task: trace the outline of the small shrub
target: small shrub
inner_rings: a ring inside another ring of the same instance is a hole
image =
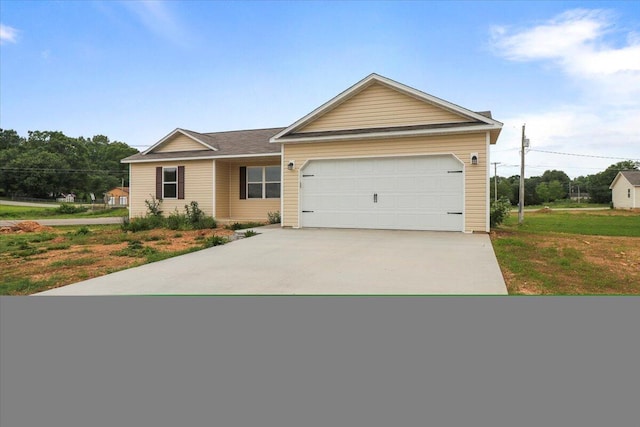
[[[166,225],[168,229],[175,230],[183,230],[187,228],[188,223],[187,216],[179,213],[177,209],[167,217],[166,221]]]
[[[91,232],[88,227],[84,226],[82,226],[74,233],[79,236],[82,235],[87,235],[91,233]]]
[[[209,216],[206,216],[202,218],[196,223],[192,225],[194,229],[213,229],[217,227],[217,222],[214,218]]]
[[[68,203],[62,203],[56,210],[57,215],[58,214],[73,214],[85,212],[89,209],[86,207],[80,206],[76,206],[72,204]]]
[[[490,211],[490,226],[495,227],[501,224],[505,219],[509,217],[511,208],[511,204],[508,198],[502,196],[497,202],[495,201],[491,202]]]
[[[215,235],[206,239],[203,244],[204,248],[207,248],[220,245],[224,245],[224,244],[228,243],[228,239],[224,237],[220,236],[215,236]]]
[[[147,207],[147,215],[150,216],[160,217],[161,216],[163,211],[160,209],[162,201],[163,200],[158,200],[153,196],[151,196],[151,200],[145,200],[145,204]]]
[[[127,247],[121,250],[112,252],[112,255],[120,256],[135,257],[146,257],[154,254],[158,252],[158,250],[154,248],[143,245],[141,241],[137,240],[129,241]]]
[[[185,205],[186,216],[188,220],[191,224],[195,224],[199,222],[203,218],[205,217],[205,213],[199,208],[197,201],[191,201],[189,205]]]
[[[246,230],[248,231],[244,232],[244,237],[250,237],[260,234],[252,230]]]
[[[261,227],[265,224],[257,222],[251,222],[241,223],[235,222],[237,223],[230,224],[224,227],[227,229],[232,230],[238,230],[257,227]]]
[[[123,223],[121,227],[124,231],[129,231],[134,233],[140,231],[144,231],[163,227],[165,224],[165,220],[160,216],[147,216],[145,217],[140,217],[131,219],[127,224]]]
[[[269,224],[277,224],[281,222],[281,218],[279,210],[274,212],[269,212],[267,213],[268,221]]]

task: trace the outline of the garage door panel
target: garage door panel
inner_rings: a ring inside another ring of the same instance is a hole
[[[330,160],[311,160],[302,170],[301,195],[301,227],[371,228],[462,231],[463,227],[463,215],[452,215],[447,212],[463,212],[463,173],[449,173],[462,170],[462,166],[452,155],[386,158]]]

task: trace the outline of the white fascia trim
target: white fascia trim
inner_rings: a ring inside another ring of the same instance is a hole
[[[488,130],[486,133],[486,160],[485,164],[486,174],[486,197],[486,218],[485,231],[490,233],[490,163],[490,133]],[[497,177],[493,178],[497,180]]]
[[[619,178],[623,174],[620,172],[618,172],[614,179],[609,187],[609,189],[613,190],[614,185],[615,185]]]
[[[429,129],[401,131],[362,133],[357,134],[337,135],[306,137],[302,136],[295,138],[288,138],[280,143],[285,144],[293,142],[315,142],[345,140],[362,140],[398,137],[407,137],[427,135],[436,135],[456,133],[476,133],[496,129],[496,126],[487,124],[474,127],[455,127],[444,129]]]
[[[140,153],[144,155],[147,154],[157,147],[162,144],[175,135],[179,133],[199,143],[209,149],[214,151],[218,151],[218,149],[208,144],[189,134],[180,128],[176,128],[176,129],[168,134],[155,144],[150,147],[146,150]]]
[[[406,94],[456,113],[478,120],[484,123],[493,125],[499,128],[502,127],[502,123],[479,114],[452,103],[428,94],[377,74],[373,73],[314,110],[271,138],[270,139],[271,143],[281,142],[277,140],[283,136],[310,122],[330,109],[339,104],[368,85],[373,81],[381,83]]]
[[[128,160],[130,161],[121,160],[121,163],[137,163],[156,162],[179,161],[202,160],[230,159],[237,158],[265,157],[282,157],[282,153],[268,153],[264,154],[256,154],[234,155],[220,155],[218,156],[214,155],[210,156],[194,157],[186,157],[182,158],[178,157],[174,158],[154,159]]]

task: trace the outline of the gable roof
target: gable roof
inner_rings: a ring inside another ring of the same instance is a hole
[[[490,112],[475,112],[374,73],[373,73],[300,119],[271,138],[271,143],[312,141],[339,139],[356,139],[395,136],[412,136],[424,134],[449,133],[453,132],[492,131],[491,143],[495,143],[502,127],[502,123],[491,118]],[[349,132],[341,131],[309,132],[298,132],[315,120],[326,114],[373,84],[380,84],[404,94],[469,119],[469,123],[452,123],[433,125],[390,127],[381,128],[353,129]]]
[[[625,171],[620,171],[616,176],[609,187],[611,190],[616,183],[620,176],[624,176],[629,182],[632,186],[636,187],[640,186],[640,170],[629,170]]]
[[[280,155],[280,147],[269,143],[269,139],[284,128],[273,128],[206,133],[201,133],[179,128],[175,130],[148,149],[141,153],[135,154],[122,160],[121,163],[130,163],[149,162],[163,160],[182,160],[205,159],[274,155]],[[154,152],[153,150],[170,139],[176,134],[181,134],[193,139],[203,145],[203,150],[198,150],[167,152]]]

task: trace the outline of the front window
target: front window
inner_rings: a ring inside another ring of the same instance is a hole
[[[280,166],[268,166],[266,167],[247,167],[247,196],[249,199],[280,198],[281,177]]]
[[[108,205],[114,205],[115,203],[115,197],[113,196],[109,196],[108,199]]]
[[[173,199],[177,198],[177,167],[171,167],[169,168],[163,168],[163,198],[168,199]]]
[[[127,197],[125,196],[120,196],[119,200],[119,204],[122,205],[126,205],[127,203]]]
[[[628,189],[628,198],[631,198],[631,189]]]

